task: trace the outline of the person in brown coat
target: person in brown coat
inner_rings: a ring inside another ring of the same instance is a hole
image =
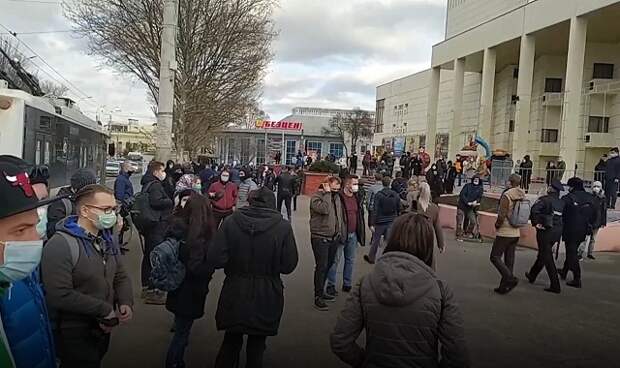
[[[373,368],[377,367],[417,367],[426,368],[449,367],[468,368],[470,364],[464,334],[463,321],[453,293],[446,283],[438,279],[431,266],[433,255],[433,228],[426,216],[409,212],[395,220],[384,255],[380,257],[371,273],[363,277],[354,288],[338,320],[330,339],[332,351],[344,362],[353,367]],[[366,348],[360,347],[356,341],[365,328]]]

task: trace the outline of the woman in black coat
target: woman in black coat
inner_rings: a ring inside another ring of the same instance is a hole
[[[214,220],[210,204],[207,198],[197,193],[191,193],[188,200],[180,203],[173,214],[168,231],[167,237],[176,239],[180,242],[179,251],[179,258],[184,265],[186,270],[185,278],[179,288],[167,294],[166,309],[173,313],[175,317],[175,333],[169,347],[166,359],[166,368],[178,368],[185,367],[184,360],[184,354],[194,320],[203,317],[208,287],[213,271],[207,261],[207,252],[215,229]]]
[[[430,170],[426,174],[426,179],[431,189],[432,199],[432,203],[438,203],[437,200],[444,192],[444,186],[443,179],[440,174],[437,164],[433,164]]]
[[[226,330],[225,336],[216,361],[215,368],[237,367],[244,335],[248,335],[247,342],[247,367],[261,367],[265,345],[266,337],[277,335],[284,306],[284,288],[280,275],[292,273],[297,266],[298,256],[295,239],[290,222],[284,220],[276,208],[276,201],[274,193],[266,187],[250,192],[248,200],[250,205],[237,210],[223,222],[209,251],[209,260],[214,263],[214,268],[224,268],[226,276],[219,300],[216,316],[216,323],[218,330]]]

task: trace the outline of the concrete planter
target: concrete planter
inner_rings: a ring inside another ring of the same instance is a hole
[[[319,185],[325,181],[330,174],[329,173],[309,172],[304,172],[304,178],[303,195],[311,195],[317,192]]]

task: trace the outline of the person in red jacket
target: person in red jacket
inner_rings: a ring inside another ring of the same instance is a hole
[[[226,169],[220,173],[220,180],[210,185],[208,192],[209,197],[212,199],[213,212],[216,226],[219,228],[220,225],[225,218],[233,213],[238,195],[238,186],[230,181],[230,174]]]

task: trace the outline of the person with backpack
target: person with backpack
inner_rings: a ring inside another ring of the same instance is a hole
[[[496,231],[496,235],[491,252],[490,260],[502,277],[499,287],[493,290],[499,294],[507,294],[518,285],[518,280],[513,274],[516,247],[520,238],[520,227],[527,225],[530,214],[529,211],[529,206],[523,205],[526,198],[525,192],[520,188],[521,178],[518,174],[511,174],[508,180],[509,188],[501,195],[500,200],[497,219],[495,225]]]
[[[224,169],[219,176],[219,180],[211,185],[208,191],[208,195],[212,202],[213,211],[215,219],[215,224],[216,228],[219,228],[224,219],[232,214],[236,206],[238,194],[238,186],[230,181],[230,174],[228,170]]]
[[[291,167],[284,166],[281,174],[276,178],[275,183],[277,186],[277,208],[280,212],[282,209],[282,204],[284,203],[286,208],[287,214],[287,218],[290,222],[292,213],[291,204],[292,198],[294,193],[294,189],[296,177],[290,174]]]
[[[392,181],[391,188],[391,189],[397,193],[398,193],[401,198],[401,199],[406,200],[407,190],[407,181],[403,176],[403,175],[402,171],[400,171],[396,173],[396,178]]]
[[[398,218],[395,222],[384,253],[370,273],[362,278],[352,290],[351,295],[339,317],[330,338],[331,349],[342,361],[353,367],[453,367],[470,368],[470,360],[466,345],[463,319],[456,298],[447,283],[439,279],[432,268],[434,238],[432,225],[424,215],[409,213]],[[356,341],[364,330],[366,346],[361,348]]]
[[[284,220],[281,214],[276,209],[276,199],[273,192],[263,188],[250,192],[249,200],[250,206],[242,208],[226,219],[217,233],[207,257],[216,269],[223,268],[226,275],[220,296],[215,319],[218,330],[226,332],[215,363],[216,368],[230,368],[239,366],[239,354],[244,342],[244,335],[247,335],[246,350],[246,367],[262,367],[267,336],[277,336],[284,307],[284,288],[281,275],[291,274],[298,265],[298,253],[294,233],[290,222]]]
[[[595,181],[592,185],[592,194],[597,205],[598,213],[597,219],[594,225],[593,224],[592,234],[588,236],[584,242],[580,245],[578,255],[579,260],[583,259],[584,252],[589,260],[595,260],[593,253],[597,237],[599,230],[607,225],[607,217],[606,198],[602,183],[599,181]]]
[[[180,368],[185,367],[184,356],[194,321],[203,317],[208,290],[208,286],[213,273],[213,269],[208,262],[207,254],[215,232],[215,222],[208,198],[190,190],[186,201],[182,202],[175,210],[170,220],[165,242],[157,246],[152,254],[152,262],[157,255],[163,264],[157,266],[156,262],[152,272],[152,276],[159,275],[158,281],[152,281],[160,288],[167,291],[166,309],[174,314],[174,334],[170,343],[166,357],[165,368]],[[170,256],[166,257],[162,252],[170,252]]]
[[[374,212],[369,224],[372,233],[371,246],[369,254],[364,256],[364,260],[370,264],[374,264],[376,259],[376,254],[381,246],[381,242],[383,238],[387,239],[390,233],[390,229],[394,221],[399,215],[402,208],[401,199],[398,193],[390,189],[391,179],[388,175],[382,179],[383,189],[375,195],[373,208]]]
[[[52,325],[57,354],[63,368],[96,368],[101,366],[102,360],[108,349],[112,331],[121,323],[127,323],[132,319],[133,309],[133,295],[131,281],[125,269],[119,247],[114,238],[111,230],[117,222],[118,207],[112,191],[106,187],[96,184],[84,187],[75,195],[76,216],[70,216],[58,224],[58,230],[43,249],[41,264],[42,283],[46,292],[46,299]]]
[[[537,258],[530,271],[525,273],[526,278],[532,285],[536,280],[538,275],[544,267],[550,279],[550,287],[543,290],[559,294],[561,290],[558,274],[553,257],[553,246],[560,241],[562,234],[563,227],[562,218],[565,202],[559,197],[564,188],[559,179],[554,179],[547,190],[547,195],[539,198],[532,207],[530,218],[532,224],[536,229],[536,236],[538,249]]]
[[[374,215],[375,206],[374,205],[376,194],[383,189],[383,185],[382,180],[384,176],[378,172],[374,174],[374,180],[375,180],[374,184],[370,185],[367,191],[368,195],[367,205],[368,219],[368,223],[370,227],[372,218]]]
[[[478,237],[477,230],[477,210],[481,204],[484,192],[482,182],[477,175],[472,178],[471,182],[465,185],[462,189],[459,195],[459,200],[457,205],[456,228],[456,236],[457,240],[461,240],[465,236],[470,235],[474,239]]]
[[[174,204],[173,200],[168,196],[163,184],[167,180],[164,164],[158,161],[152,161],[149,165],[147,171],[142,180],[143,185],[141,192],[136,197],[132,217],[133,221],[144,240],[144,252],[141,267],[141,277],[142,291],[141,295],[147,304],[162,305],[165,303],[165,293],[153,287],[149,280],[151,269],[150,256],[153,249],[165,239],[166,227],[165,225],[172,211]]]
[[[89,169],[80,169],[72,175],[70,182],[70,186],[61,188],[56,196],[62,200],[56,201],[49,206],[47,210],[47,237],[48,239],[52,237],[56,231],[56,225],[62,220],[69,216],[76,214],[74,206],[75,198],[75,194],[84,187],[88,185],[96,184],[97,178],[94,172]]]
[[[566,280],[569,271],[573,272],[573,279],[565,285],[577,288],[581,288],[582,284],[581,279],[581,270],[578,258],[578,249],[580,244],[585,241],[587,236],[592,234],[595,225],[599,216],[598,200],[591,194],[585,191],[582,179],[574,177],[568,180],[569,193],[562,198],[565,203],[562,219],[564,224],[562,238],[564,240],[566,249],[566,257],[563,268],[558,272],[562,280]]]

